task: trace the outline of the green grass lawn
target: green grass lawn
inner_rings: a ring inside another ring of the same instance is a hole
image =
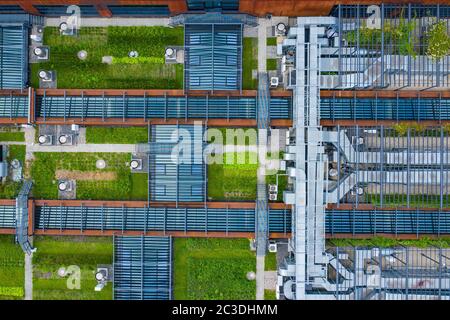
[[[113,258],[113,243],[111,237],[35,237],[34,244],[38,251],[33,255],[33,299],[40,300],[111,300],[113,297],[112,283],[108,283],[106,287],[100,292],[95,292],[94,288],[97,283],[94,277],[96,269],[98,264],[112,264]],[[68,277],[62,278],[58,276],[57,272],[60,267],[68,267],[72,265],[79,266],[81,273],[80,289],[68,289],[67,284]]]
[[[272,271],[277,270],[277,266],[276,253],[273,253],[267,252],[265,258],[265,270],[268,271]]]
[[[253,90],[257,88],[257,79],[252,79],[252,70],[258,68],[258,38],[243,38],[243,67],[242,76],[243,80],[242,87],[245,90]]]
[[[132,88],[141,89],[183,89],[183,64],[177,64],[165,65],[164,60],[165,46],[182,46],[184,42],[184,32],[182,27],[173,28],[165,27],[111,27],[82,27],[78,37],[61,36],[58,29],[54,27],[46,27],[44,33],[44,44],[50,46],[50,61],[43,63],[31,64],[31,82],[33,87],[38,87],[39,81],[37,74],[39,70],[44,69],[56,70],[58,88],[126,89]],[[116,58],[125,58],[121,61],[108,65],[101,62],[103,56],[112,56]],[[126,58],[131,50],[136,50],[139,54],[139,59],[135,60]],[[78,60],[77,53],[81,50],[87,50],[87,60]]]
[[[0,199],[11,199],[15,198],[18,194],[22,185],[22,182],[16,182],[12,181],[8,178],[4,183],[0,184]],[[22,164],[23,167],[25,163],[25,150],[26,150],[24,145],[7,145],[8,150],[8,154],[7,158],[8,162],[14,159],[18,159]]]
[[[258,163],[252,164],[249,162],[250,156],[256,157],[256,153],[245,152],[247,153],[225,153],[223,164],[216,163],[208,165],[208,197],[214,200],[250,200],[254,201],[256,197],[257,179],[257,173]],[[245,157],[246,161],[242,164],[236,163],[238,155],[239,156]],[[234,156],[234,164],[229,164],[225,163]]]
[[[209,128],[207,132],[207,137],[208,142],[216,144],[231,145],[257,145],[257,137],[258,133],[256,128]],[[220,138],[218,135],[219,131],[222,136],[222,140],[214,141]]]
[[[277,44],[277,38],[275,37],[268,37],[266,40],[266,45],[269,46],[276,46]]]
[[[25,141],[24,132],[19,131],[15,131],[11,130],[12,131],[1,131],[0,134],[0,141],[6,141],[23,142]]]
[[[255,281],[249,281],[245,278],[248,271],[256,271],[256,261],[255,254],[249,250],[249,243],[247,239],[224,239],[202,238],[176,238],[174,242],[174,299],[203,300],[243,299],[254,300],[256,293],[256,286]]]
[[[132,157],[127,153],[65,153],[34,153],[35,159],[32,164],[31,169],[31,175],[34,182],[33,194],[36,199],[56,199],[58,195],[55,173],[58,170],[63,170],[85,172],[89,172],[94,176],[98,173],[106,173],[110,172],[114,174],[113,180],[106,180],[105,178],[97,177],[90,180],[86,180],[77,179],[76,186],[76,193],[77,199],[108,200],[147,200],[147,174],[141,173],[132,173],[127,165]],[[107,167],[101,170],[96,168],[95,164],[97,159],[102,159],[106,161]]]
[[[437,247],[450,248],[450,238],[431,239],[426,237],[415,240],[398,240],[389,238],[379,237],[373,237],[369,239],[333,239],[327,240],[327,244],[331,246],[339,246],[343,247],[347,246],[374,247],[388,247],[403,246],[423,248],[432,247],[432,246]]]
[[[144,143],[148,142],[148,127],[86,127],[86,142],[96,144],[104,144],[108,143],[115,144],[131,144]]]
[[[20,247],[14,243],[14,236],[6,235],[0,235],[0,300],[22,299],[24,295],[24,255]]]
[[[267,70],[277,70],[277,59],[267,59],[266,62],[266,66]]]

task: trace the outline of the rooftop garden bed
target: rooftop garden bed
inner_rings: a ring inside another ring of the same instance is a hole
[[[15,198],[18,194],[22,185],[21,182],[12,181],[9,176],[4,183],[0,184],[0,199],[11,199]],[[22,166],[25,166],[25,157],[26,149],[25,145],[7,145],[8,153],[7,160],[9,164],[13,159],[17,159],[21,162]]]
[[[24,255],[20,247],[14,243],[14,236],[6,235],[0,235],[0,300],[12,300],[23,299],[24,293]]]
[[[253,78],[253,70],[257,70],[258,66],[258,38],[243,38],[243,55],[242,68],[243,66],[242,76],[243,80],[242,87],[245,90],[253,90],[257,88],[258,83],[256,78]]]
[[[148,127],[86,127],[86,142],[94,144],[127,144],[148,143]]]
[[[113,298],[113,287],[112,283],[108,283],[102,291],[98,292],[93,290],[97,283],[94,276],[98,264],[112,264],[113,260],[113,245],[111,237],[44,237],[40,236],[35,238],[34,246],[39,249],[33,256],[33,299],[38,300],[109,300]],[[80,285],[79,289],[69,289],[67,285],[68,277],[60,277],[57,272],[60,267],[68,267],[73,265],[78,266],[81,272]]]
[[[132,156],[128,153],[65,153],[34,153],[35,159],[32,164],[31,169],[31,176],[34,182],[33,194],[36,199],[58,199],[57,181],[59,177],[64,178],[70,178],[76,180],[76,199],[105,200],[147,200],[147,174],[141,173],[134,173],[132,174],[128,165]],[[96,161],[100,159],[104,160],[106,163],[106,169],[96,169]]]
[[[333,239],[327,240],[327,245],[332,246],[338,246],[343,247],[348,246],[371,247],[392,247],[401,246],[422,248],[433,247],[437,247],[450,248],[450,238],[432,239],[425,237],[415,240],[400,240],[381,237],[374,237],[369,239]]]
[[[0,130],[0,141],[15,142],[23,142],[25,141],[24,132],[17,128],[6,127],[2,127]]]
[[[31,64],[31,82],[33,87],[39,87],[39,80],[37,75],[40,70],[55,70],[57,75],[57,88],[128,89],[183,89],[183,64],[164,64],[165,46],[182,46],[184,42],[184,33],[183,28],[155,27],[82,27],[77,37],[60,35],[58,28],[54,27],[46,27],[44,33],[44,44],[50,46],[50,58],[49,62]],[[76,54],[83,49],[88,53],[85,60],[80,60]],[[109,56],[113,57],[111,64],[102,63],[102,57]],[[138,51],[138,58],[132,58],[128,57],[129,51]]]
[[[176,238],[174,241],[174,295],[175,299],[200,300],[218,300],[229,299],[254,300],[256,293],[256,285],[255,281],[250,281],[245,278],[248,271],[256,271],[256,262],[255,253],[249,250],[249,244],[248,239]]]

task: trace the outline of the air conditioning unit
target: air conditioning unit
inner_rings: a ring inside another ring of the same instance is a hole
[[[286,35],[287,31],[287,25],[281,22],[277,24],[275,28],[275,31],[277,35],[282,35],[282,36]]]
[[[270,86],[271,88],[275,88],[278,87],[279,83],[279,78],[277,77],[271,77],[270,82]]]
[[[268,247],[268,251],[271,253],[276,253],[277,251],[277,246],[276,242],[272,241],[270,241]]]
[[[72,145],[73,143],[73,136],[69,134],[61,134],[58,138],[58,144],[61,145]]]
[[[364,144],[364,138],[355,136],[352,136],[352,144],[355,145],[360,145]]]
[[[73,185],[72,181],[68,180],[60,180],[58,183],[58,190],[62,192],[69,192],[73,190]]]
[[[268,185],[269,191],[269,192],[274,193],[275,191],[275,194],[278,190],[278,186],[275,184],[270,184]]]
[[[176,62],[177,54],[177,50],[175,48],[169,47],[165,49],[165,59],[166,63],[172,63]]]
[[[142,159],[137,159],[135,158],[131,160],[130,165],[130,169],[133,170],[142,170],[142,166],[143,162]]]
[[[364,193],[364,189],[361,187],[356,187],[351,190],[351,195],[356,196],[362,196]]]
[[[39,78],[44,82],[50,82],[54,81],[55,75],[54,71],[42,70],[41,69],[38,73]]]
[[[277,193],[269,193],[269,201],[277,201]]]
[[[47,60],[49,57],[49,48],[47,47],[42,46],[38,46],[33,49],[33,55],[39,60]]]
[[[38,140],[39,145],[52,145],[53,143],[53,136],[51,135],[39,135]]]

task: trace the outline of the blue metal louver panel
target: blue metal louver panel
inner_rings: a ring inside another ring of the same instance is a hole
[[[172,297],[172,239],[169,237],[152,237],[136,236],[130,237],[120,236],[114,238],[114,300],[170,300]]]
[[[118,5],[107,5],[113,16],[169,16],[170,12],[167,5],[126,5],[122,6]]]
[[[450,120],[450,99],[410,98],[350,98],[339,98],[321,98],[320,114],[322,119],[343,120],[360,120],[364,119],[371,120],[393,120],[397,121],[408,120],[414,120],[418,121],[425,120]]]
[[[24,24],[20,25],[0,25],[0,47],[2,48],[0,56],[0,89],[20,89],[26,86],[28,70],[28,28]]]
[[[246,119],[256,119],[256,99],[252,97],[218,97],[202,96],[172,97],[116,96],[53,96],[37,95],[36,100],[36,116],[46,118],[54,117],[77,118],[101,118],[105,119],[112,118],[175,118]],[[270,98],[270,111],[271,119],[289,119],[292,114],[292,104],[290,98]]]
[[[21,117],[28,117],[28,97],[26,96],[2,95],[0,95],[0,118],[9,118],[11,119]]]
[[[68,6],[70,5],[35,5],[35,7],[42,15],[47,16],[63,16],[68,15],[67,10]],[[91,5],[77,5],[80,9],[81,16],[99,16],[99,14],[95,6]]]
[[[198,24],[185,24],[185,88],[188,90],[205,90],[209,91],[220,90],[241,90],[242,58],[242,25]]]
[[[135,231],[176,231],[231,232],[255,232],[255,209],[249,209],[175,208],[156,208],[98,207],[36,206],[35,211],[35,228],[40,229],[79,230],[102,230]],[[269,210],[269,232],[289,233],[291,229],[291,210]]]
[[[11,205],[13,206],[0,206],[0,228],[11,228],[11,229],[15,228],[16,223],[15,222],[15,217],[16,211],[15,206]]]
[[[419,235],[426,234],[435,234],[437,235],[450,234],[450,211],[405,210],[326,210],[326,232],[332,234],[346,233],[349,234],[375,234],[379,233],[396,234],[415,234]]]

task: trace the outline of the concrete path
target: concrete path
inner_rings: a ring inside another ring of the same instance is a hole
[[[32,258],[33,254],[29,255],[25,254],[25,268],[24,287],[25,295],[24,299],[27,300],[32,300],[33,298],[33,269]],[[34,243],[33,242],[33,238],[31,236],[30,238],[30,244]]]
[[[19,141],[1,141],[1,144],[6,145],[25,145],[26,143],[27,142]]]
[[[267,44],[266,40],[267,36],[267,20],[264,18],[259,18],[258,21],[259,24],[258,29],[258,72],[266,72],[266,64],[267,54],[266,52],[267,48]]]
[[[104,153],[133,153],[136,149],[136,145],[132,144],[80,144],[73,146],[57,146],[59,145],[51,146],[43,146],[38,144],[34,144],[27,147],[27,151],[34,152],[76,152],[97,153],[95,152]]]
[[[119,26],[168,26],[169,22],[169,18],[149,18],[127,17],[99,18],[98,17],[81,17],[81,27],[96,27]],[[59,27],[61,22],[60,17],[56,17],[52,18],[45,18],[45,26]]]
[[[264,300],[265,279],[265,270],[264,272],[265,264],[265,256],[257,255],[256,258],[256,300]]]

